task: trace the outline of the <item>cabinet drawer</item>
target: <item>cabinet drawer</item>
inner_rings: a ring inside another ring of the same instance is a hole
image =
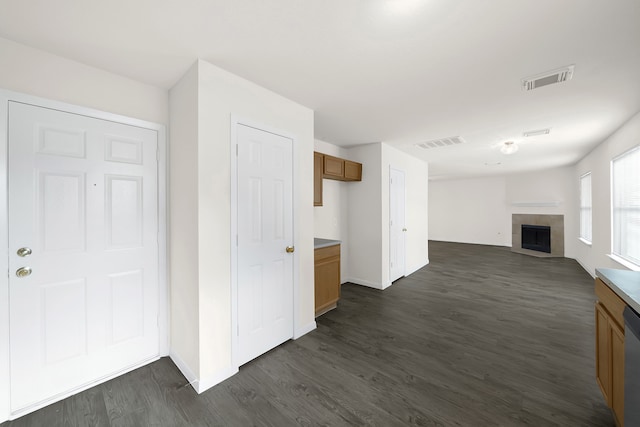
[[[336,245],[315,249],[314,254],[314,258],[316,262],[327,258],[336,257],[340,257],[340,245],[336,243]]]
[[[624,327],[623,311],[626,304],[619,296],[600,279],[596,277],[595,284],[595,293],[599,301],[619,327],[623,329]]]

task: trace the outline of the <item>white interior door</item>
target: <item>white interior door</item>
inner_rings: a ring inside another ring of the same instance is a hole
[[[238,124],[236,129],[237,141],[237,260],[238,366],[245,363],[293,337],[293,254],[286,251],[287,246],[293,248],[293,206],[292,202],[293,178],[292,158],[293,140],[245,125]]]
[[[158,314],[158,246],[157,135],[156,131],[10,101],[8,135],[9,169],[9,247],[11,406],[13,412],[53,400],[159,355]]]
[[[390,266],[390,281],[394,281],[404,276],[405,272],[406,245],[405,200],[405,175],[403,171],[390,168]]]

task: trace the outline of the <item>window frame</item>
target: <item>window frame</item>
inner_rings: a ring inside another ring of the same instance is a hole
[[[579,239],[584,243],[588,245],[592,245],[593,237],[593,201],[592,172],[590,171],[580,176],[579,213]],[[584,206],[585,199],[583,189],[584,191],[583,181],[588,178],[588,189],[589,193],[588,202],[588,206]],[[583,221],[585,220],[585,209],[588,213],[588,235],[584,234],[585,229]]]
[[[620,154],[612,159],[610,165],[610,182],[611,198],[610,202],[611,214],[611,250],[610,257],[619,263],[632,270],[640,271],[640,259],[629,255],[627,250],[618,250],[616,236],[627,236],[629,232],[625,233],[626,229],[618,230],[619,227],[625,228],[626,223],[618,227],[617,218],[619,218],[618,211],[622,209],[638,211],[637,217],[640,218],[640,206],[636,207],[635,206],[625,207],[616,205],[616,173],[615,167],[616,163],[632,155],[637,157],[640,164],[640,145],[636,145],[630,149]],[[628,242],[634,239],[625,240],[620,242],[620,247],[624,246],[628,246]],[[640,199],[640,187],[638,187],[637,197]],[[640,165],[634,169],[640,171]]]

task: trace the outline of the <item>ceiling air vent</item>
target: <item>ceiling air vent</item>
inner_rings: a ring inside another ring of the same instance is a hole
[[[455,145],[461,144],[465,142],[460,136],[453,136],[455,137],[450,137],[432,140],[416,144],[414,146],[424,149],[428,149],[445,147]]]
[[[545,86],[557,83],[561,83],[572,79],[574,71],[575,65],[568,66],[558,69],[534,76],[522,79],[522,89],[527,91],[539,88]]]

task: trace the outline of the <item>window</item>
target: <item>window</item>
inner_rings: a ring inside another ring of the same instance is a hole
[[[587,243],[592,243],[592,195],[591,174],[590,172],[580,177],[580,238]]]
[[[636,265],[640,266],[640,145],[613,160],[611,169],[612,179],[612,254]]]

